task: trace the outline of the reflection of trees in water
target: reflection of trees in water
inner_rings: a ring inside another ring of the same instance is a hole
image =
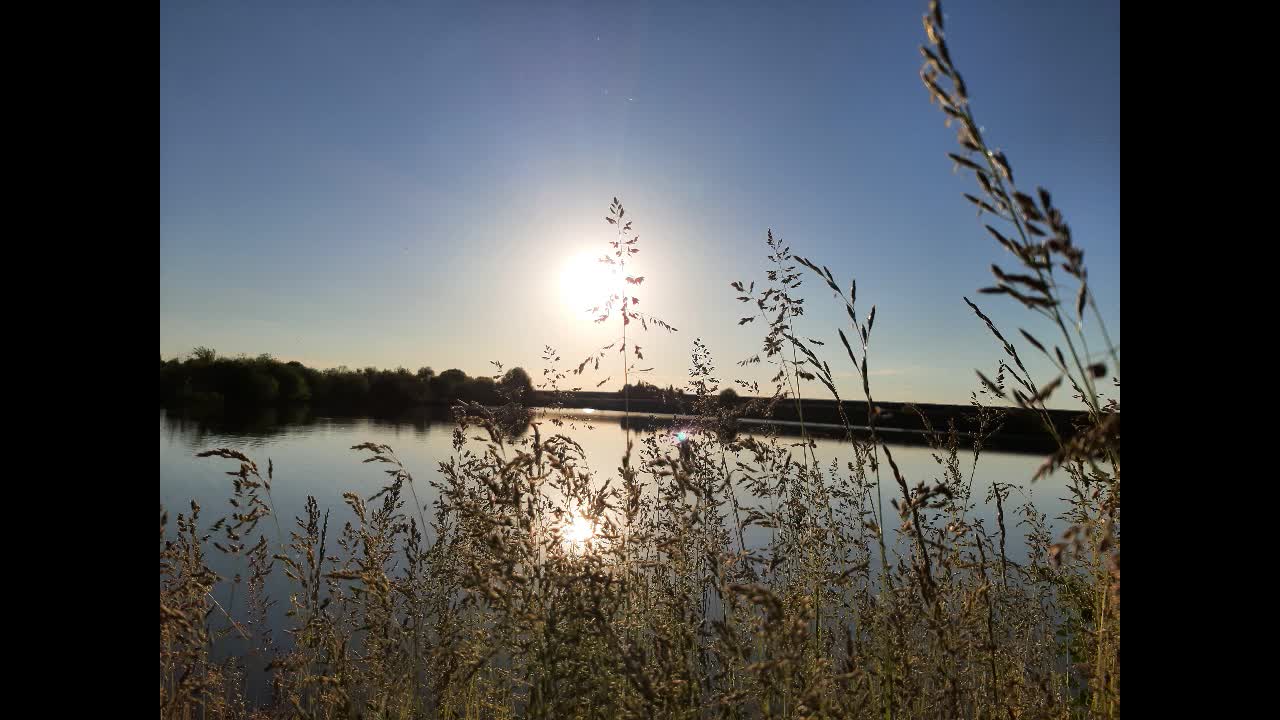
[[[429,408],[393,418],[383,418],[364,416],[347,416],[319,413],[307,406],[264,408],[241,412],[201,412],[161,409],[162,423],[169,438],[177,434],[191,438],[193,445],[202,445],[209,436],[234,438],[246,441],[264,440],[310,428],[344,427],[364,423],[382,426],[391,426],[399,430],[411,429],[416,438],[424,438],[433,426],[453,426],[446,408]]]
[[[231,413],[181,411],[175,410],[162,411],[166,428],[183,436],[191,438],[192,445],[203,445],[209,436],[231,437],[245,440],[266,439],[283,433],[288,428],[308,425],[314,422],[305,408],[289,409],[263,408],[251,412]]]

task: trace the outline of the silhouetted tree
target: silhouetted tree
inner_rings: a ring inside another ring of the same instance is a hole
[[[311,390],[299,367],[294,367],[292,363],[285,365],[276,364],[272,369],[272,373],[278,384],[280,401],[293,403],[305,402],[311,399]]]
[[[437,399],[447,401],[456,398],[458,389],[467,382],[468,376],[462,370],[454,368],[444,371],[431,380],[430,388]]]
[[[364,374],[351,371],[344,367],[325,372],[329,380],[328,394],[327,398],[328,403],[338,408],[350,410],[362,408],[367,402],[369,391],[369,380]]]
[[[522,367],[515,367],[508,371],[503,377],[499,384],[501,393],[507,401],[522,404],[528,404],[532,397],[534,390],[532,379]]]
[[[660,388],[653,384],[641,380],[639,383],[632,385],[624,385],[622,392],[633,398],[657,398],[661,396],[662,392]]]
[[[497,385],[493,379],[483,376],[471,379],[461,385],[457,398],[486,405],[498,405],[501,401],[497,389]]]

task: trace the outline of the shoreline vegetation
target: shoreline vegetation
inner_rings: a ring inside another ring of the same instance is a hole
[[[1120,718],[1120,358],[1093,300],[1081,250],[1047,189],[1021,192],[1005,154],[987,143],[944,35],[942,10],[935,0],[924,16],[921,81],[961,146],[950,161],[977,180],[972,202],[991,237],[1010,254],[981,301],[1021,304],[1026,325],[1003,330],[967,297],[977,332],[989,332],[1004,355],[995,368],[978,371],[971,405],[958,417],[941,417],[947,406],[926,406],[919,416],[937,463],[921,471],[896,461],[892,426],[913,412],[873,398],[876,311],[852,280],[800,255],[769,229],[762,273],[731,286],[763,337],[760,354],[745,361],[777,374],[745,398],[724,393],[711,349],[695,338],[684,394],[692,421],[673,437],[627,429],[621,457],[588,459],[571,426],[553,417],[522,431],[540,391],[564,408],[561,384],[577,386],[585,368],[623,373],[626,423],[664,401],[632,381],[646,345],[665,340],[677,329],[637,309],[643,292],[633,220],[616,197],[609,207],[606,263],[618,266],[618,288],[601,300],[597,320],[618,332],[613,342],[565,370],[550,346],[539,386],[520,368],[473,380],[461,372],[317,372],[267,358],[224,360],[203,348],[185,363],[161,364],[162,405],[248,407],[300,402],[395,406],[416,387],[434,394],[409,405],[448,401],[454,422],[451,450],[432,467],[407,468],[390,445],[366,442],[351,447],[354,480],[340,498],[309,496],[299,517],[278,517],[272,494],[275,463],[234,446],[196,452],[226,472],[227,505],[160,507],[160,717],[165,720],[405,718],[744,719]],[[1029,413],[1052,446],[1025,483],[984,482],[989,438]],[[804,292],[844,308],[839,348],[806,340]],[[821,462],[809,437],[817,419],[834,413],[842,432],[841,458]],[[790,407],[803,442],[780,438],[779,425],[748,435],[737,424],[750,413],[776,419]],[[1083,407],[1069,436],[1047,405],[1055,393],[1071,393]],[[1052,519],[1036,508],[1035,483],[1049,476],[1062,501]],[[840,397],[833,377],[851,365],[861,383],[856,404]],[[1056,369],[1050,377],[1033,377],[1023,360],[1041,353]],[[798,398],[821,383],[831,393],[830,405]],[[617,399],[578,394],[573,401],[604,405]],[[976,432],[962,439],[966,414],[976,420]],[[329,515],[339,501],[350,520]]]
[[[323,371],[264,355],[253,357],[218,357],[213,349],[196,348],[186,360],[160,360],[161,407],[196,417],[244,417],[265,409],[305,410],[317,415],[360,416],[391,420],[432,414],[451,419],[450,408],[463,402],[495,407],[511,402],[530,408],[632,412],[632,427],[653,427],[649,418],[695,415],[699,402],[697,394],[670,387],[660,388],[643,382],[615,391],[547,391],[534,388],[529,374],[520,366],[495,376],[474,377],[454,368],[438,374],[428,366],[417,371],[337,368]],[[841,410],[833,399],[805,398],[767,405],[764,398],[743,396],[728,388],[717,396],[719,406],[733,420],[775,423],[782,435],[801,435],[796,423],[805,422],[815,434],[843,435]],[[956,420],[961,438],[977,430],[978,408],[973,405],[876,401],[876,428],[897,433],[894,440],[903,444],[928,444],[927,434]],[[1043,419],[1032,409],[1005,406],[1002,428],[988,433],[987,448],[1015,452],[1050,452],[1057,444],[1044,430]],[[1069,440],[1088,419],[1087,411],[1046,410],[1060,436]],[[867,402],[858,400],[843,400],[844,418],[867,418]],[[853,427],[866,432],[868,425],[863,424]]]

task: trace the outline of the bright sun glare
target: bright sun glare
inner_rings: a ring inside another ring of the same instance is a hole
[[[592,307],[604,304],[610,294],[617,291],[616,277],[613,266],[599,262],[599,255],[588,252],[582,252],[570,258],[565,264],[561,274],[561,291],[564,301],[573,313],[583,313]]]
[[[595,533],[594,524],[591,520],[583,516],[575,514],[569,523],[564,528],[562,537],[566,544],[573,548],[580,548],[593,538]]]

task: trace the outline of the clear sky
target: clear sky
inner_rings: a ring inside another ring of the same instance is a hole
[[[167,358],[206,344],[223,354],[266,353],[316,366],[459,368],[485,374],[492,359],[539,374],[542,346],[554,345],[568,363],[611,341],[616,329],[597,326],[578,310],[591,272],[575,275],[579,256],[604,252],[612,230],[603,219],[614,195],[623,202],[640,238],[641,306],[680,329],[640,338],[652,382],[683,384],[694,337],[706,341],[724,378],[743,376],[734,363],[760,350],[761,326],[736,324],[744,313],[729,282],[763,280],[769,227],[798,253],[829,266],[843,284],[857,276],[859,313],[878,305],[871,355],[875,394],[882,401],[965,402],[977,384],[972,368],[993,368],[1002,351],[961,298],[976,299],[1010,335],[1023,326],[1048,341],[1053,335],[1040,319],[1005,298],[975,295],[991,282],[990,263],[1013,264],[961,195],[976,188],[972,174],[951,172],[955,138],[918,79],[925,1],[833,3],[161,2],[160,36],[160,352]],[[1023,190],[1046,186],[1073,229],[1113,339],[1119,339],[1120,89],[1119,2],[974,2],[944,4],[949,45],[989,142],[1005,151]],[[836,334],[844,311],[816,279],[809,279],[802,335],[826,340],[827,359],[853,397],[861,395]],[[586,388],[611,375],[621,385],[617,366],[580,382]]]

